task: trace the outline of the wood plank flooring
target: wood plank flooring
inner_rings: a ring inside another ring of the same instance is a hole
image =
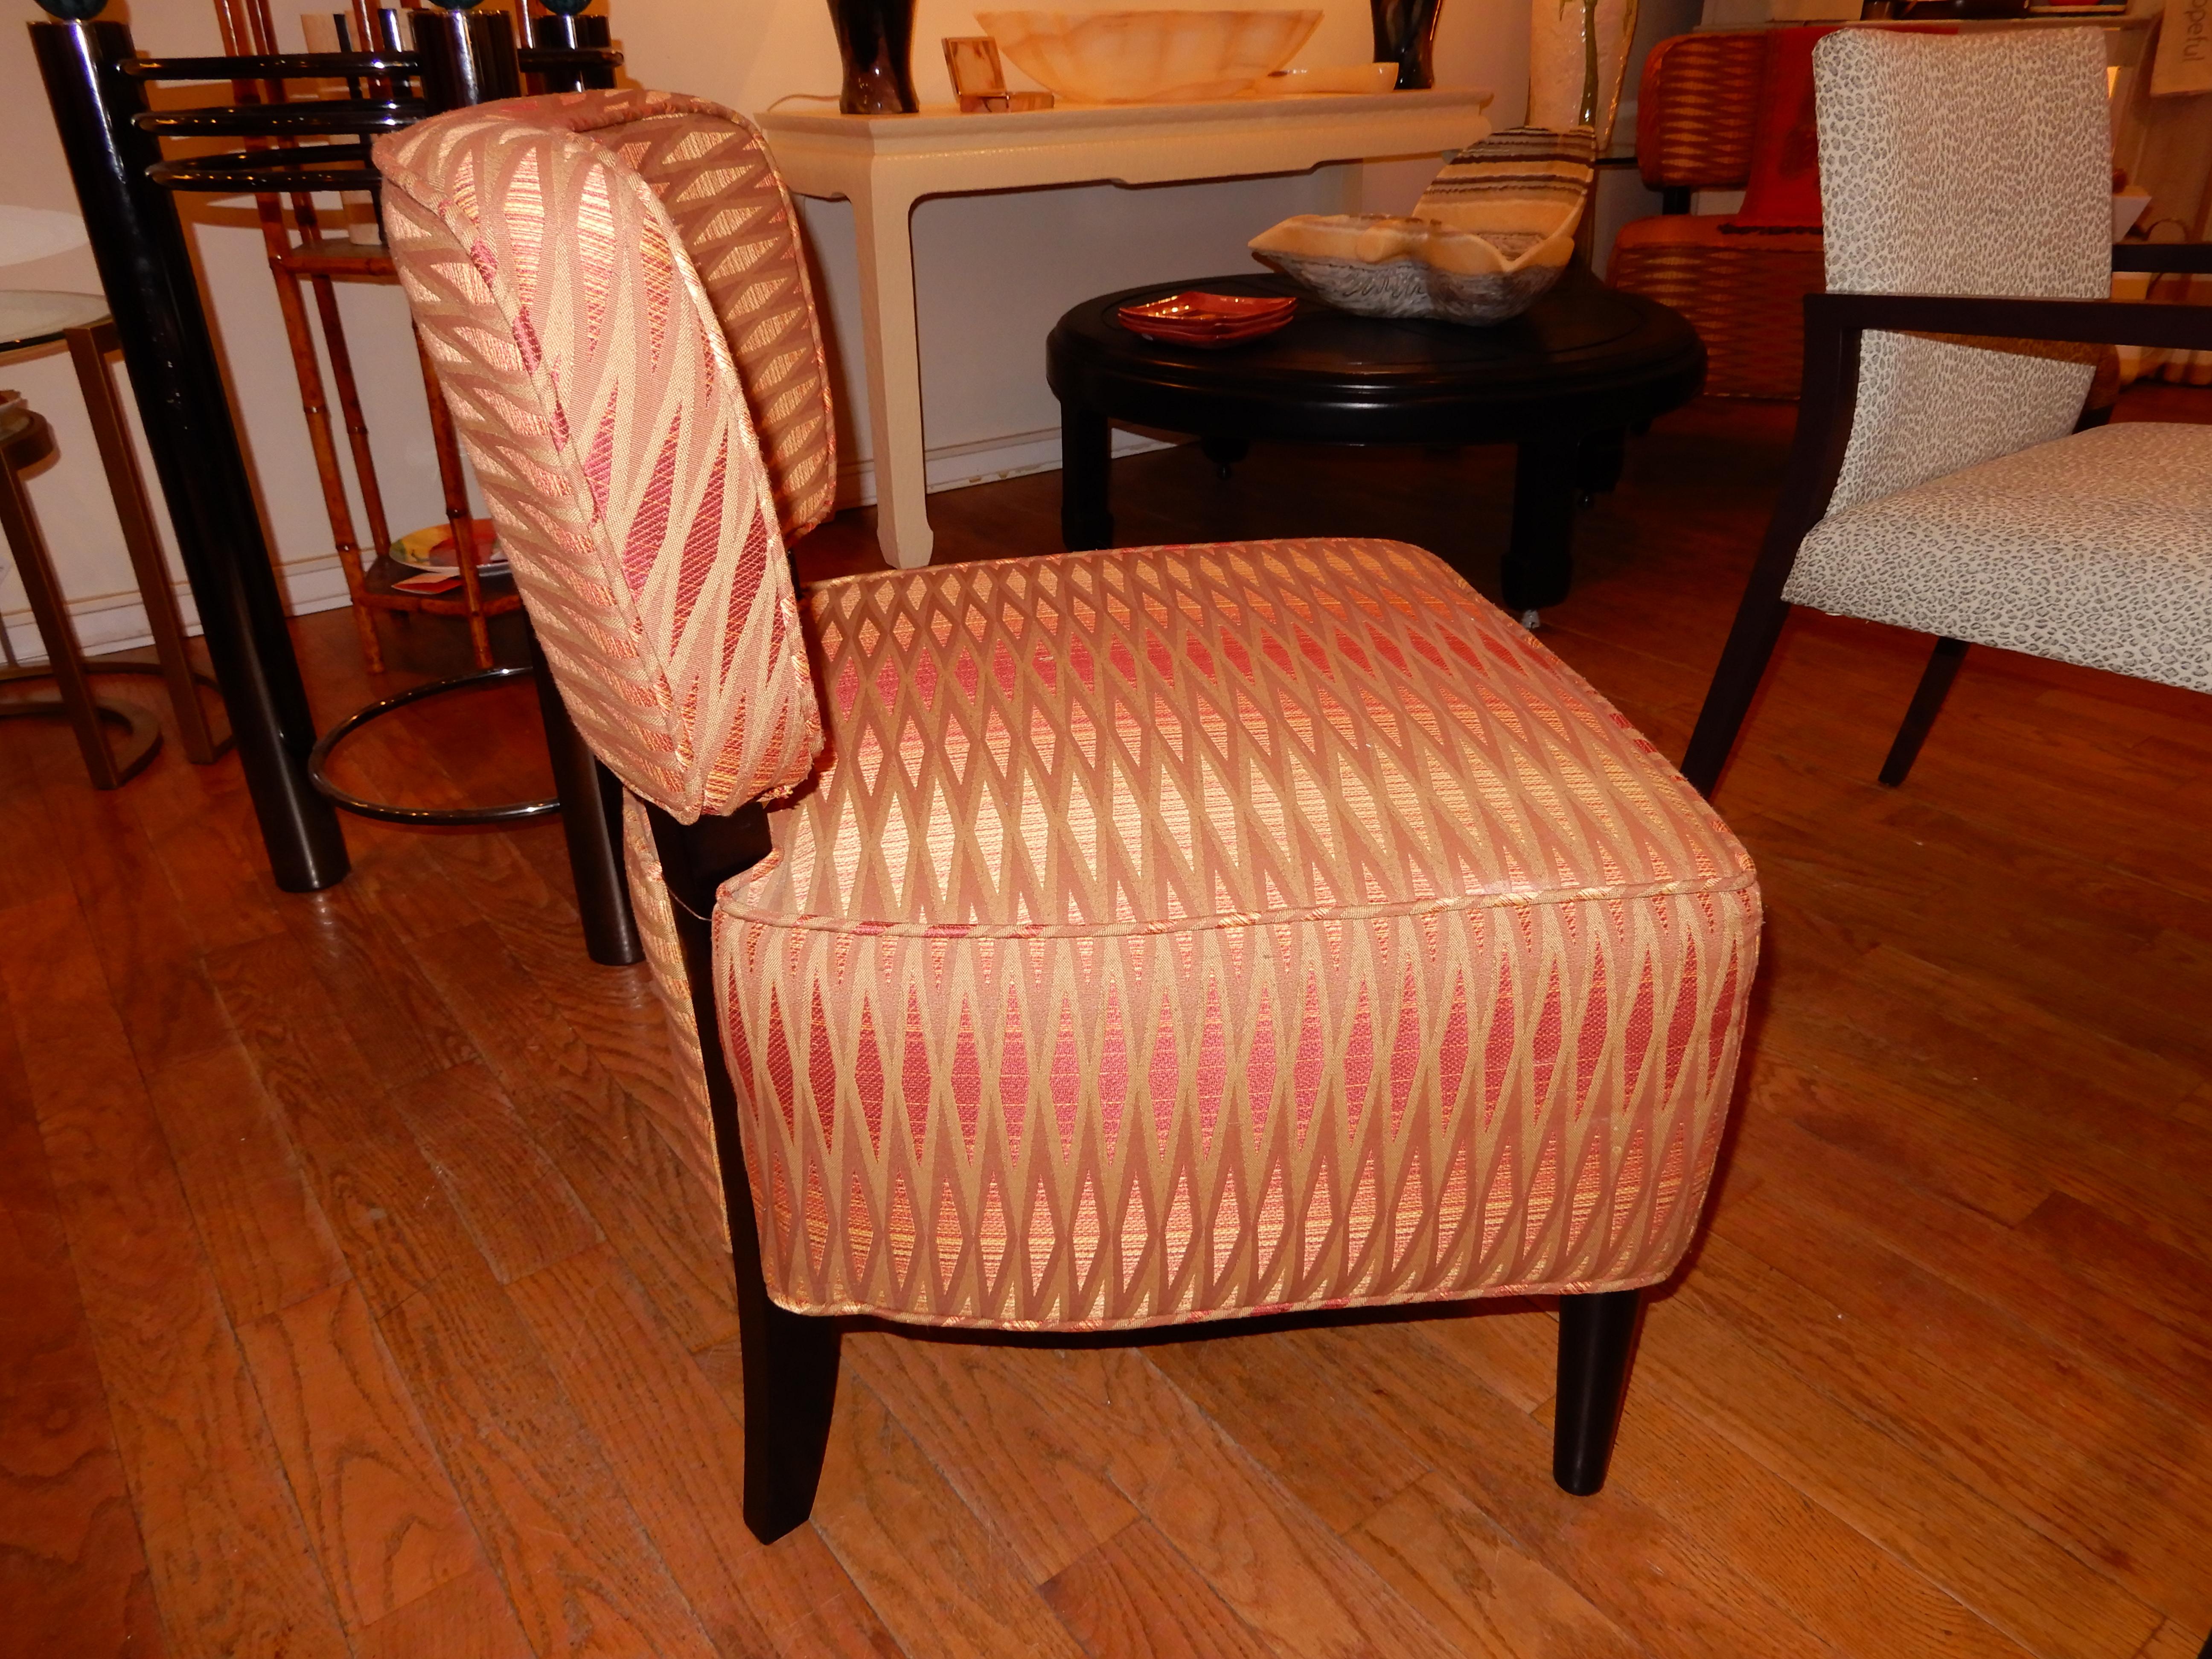
[[[1906,789],[1872,783],[1925,647],[1887,629],[1801,617],[1720,799],[1759,862],[1772,915],[1752,1042],[1710,1228],[1686,1271],[1650,1304],[1610,1486],[1577,1501],[1549,1480],[1553,1310],[1528,1303],[1067,1349],[869,1334],[854,1337],[814,1523],[763,1549],[738,1518],[740,1377],[717,1200],[683,1154],[659,1011],[642,971],[595,969],[582,954],[557,828],[422,833],[351,821],[356,873],[326,895],[279,896],[264,878],[236,763],[193,769],[173,750],[124,792],[91,793],[63,727],[9,723],[0,755],[0,1655],[520,1659],[521,1656],[1127,1656],[1533,1659],[2191,1659],[2212,1624],[2212,698],[1977,650]],[[1670,754],[1685,742],[1779,475],[1790,410],[1705,402],[1632,443],[1624,483],[1580,516],[1578,587],[1543,635]],[[1224,482],[1193,448],[1116,465],[1122,544],[1299,534],[1393,535],[1464,560],[1486,588],[1506,533],[1507,453],[1261,451]],[[373,729],[346,763],[368,791],[447,802],[543,793],[544,769],[528,690],[451,699]],[[942,560],[1054,550],[1058,481],[1050,474],[932,498]],[[323,719],[453,661],[459,642],[430,621],[390,624],[395,674],[372,685],[339,614],[297,629]],[[802,574],[875,568],[868,514],[847,515],[804,544]],[[2131,392],[2126,417],[2212,420],[2212,393]]]

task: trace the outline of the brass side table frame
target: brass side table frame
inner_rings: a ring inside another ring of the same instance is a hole
[[[0,684],[45,677],[56,680],[58,698],[0,703],[0,718],[65,718],[70,721],[94,787],[114,789],[142,769],[159,750],[163,734],[151,716],[133,706],[98,702],[89,677],[118,672],[158,676],[164,681],[187,757],[196,765],[211,764],[230,744],[229,734],[214,732],[198,696],[198,687],[216,682],[191,667],[183,624],[106,360],[119,345],[112,319],[104,317],[9,343],[16,349],[47,343],[58,336],[68,345],[154,640],[156,662],[86,664],[45,541],[22,483],[21,474],[57,451],[46,420],[32,410],[21,428],[0,440],[0,526],[20,571],[48,663],[0,670]],[[119,752],[112,747],[102,723],[118,726],[125,734]]]

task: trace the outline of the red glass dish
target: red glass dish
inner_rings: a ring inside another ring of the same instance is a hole
[[[1273,333],[1291,322],[1298,301],[1291,296],[1252,296],[1184,291],[1140,304],[1119,307],[1116,316],[1125,327],[1147,339],[1214,349]]]

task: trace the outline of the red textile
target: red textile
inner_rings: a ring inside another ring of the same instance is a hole
[[[1829,25],[1776,29],[1766,34],[1765,61],[1754,116],[1751,170],[1741,209],[1724,221],[1723,229],[1733,232],[1819,231],[1822,224],[1813,63],[1813,47],[1838,26]],[[1939,25],[1915,27],[1914,32],[1955,33],[1954,26]]]

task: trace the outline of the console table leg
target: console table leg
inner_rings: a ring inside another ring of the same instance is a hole
[[[1070,551],[1110,548],[1113,544],[1114,526],[1109,507],[1111,427],[1103,413],[1063,403],[1061,531],[1064,547]]]
[[[1508,611],[1526,614],[1560,602],[1568,596],[1572,579],[1571,536],[1580,441],[1577,435],[1547,435],[1525,438],[1518,447],[1510,544],[1500,572],[1504,601]]]
[[[877,498],[877,538],[888,566],[915,568],[930,563],[934,540],[927,510],[926,457],[910,228],[913,198],[889,185],[879,191],[872,180],[852,192],[858,240],[858,263],[869,402],[870,432]]]
[[[1600,494],[1610,493],[1618,486],[1625,468],[1626,433],[1623,428],[1614,428],[1587,434],[1581,441],[1577,467],[1580,505],[1588,507]]]

